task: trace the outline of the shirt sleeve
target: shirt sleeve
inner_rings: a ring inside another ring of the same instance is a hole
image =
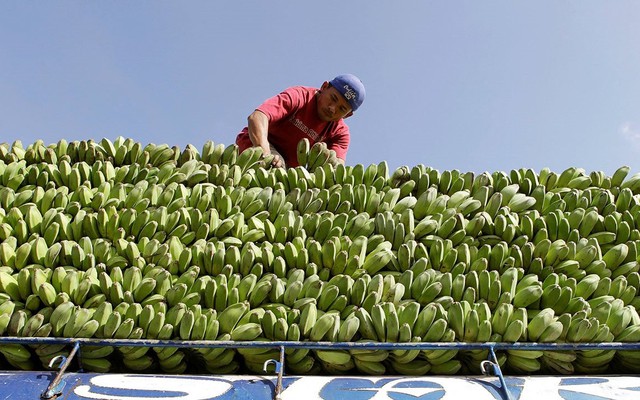
[[[257,109],[262,112],[268,117],[270,122],[279,121],[297,110],[303,105],[303,97],[298,87],[293,87],[287,89],[279,94],[264,101]]]

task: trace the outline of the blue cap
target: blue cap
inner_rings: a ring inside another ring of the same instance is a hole
[[[363,102],[365,97],[365,89],[361,80],[352,74],[342,74],[344,75],[339,75],[330,81],[330,84],[339,91],[342,95],[350,104],[353,112],[357,110]]]

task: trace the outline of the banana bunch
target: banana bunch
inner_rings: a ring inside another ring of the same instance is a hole
[[[510,373],[521,374],[530,374],[538,372],[541,370],[542,366],[540,359],[544,356],[543,351],[527,349],[510,349],[506,351],[506,368]]]
[[[440,342],[454,342],[456,333],[449,326],[447,312],[440,303],[431,303],[423,307],[417,307],[416,303],[409,303],[403,307],[401,304],[401,309],[398,315],[401,322],[401,332],[410,327],[412,338],[405,341]],[[447,350],[421,350],[418,355],[414,351],[392,352],[391,359],[395,361],[394,370],[400,372],[400,367],[407,374],[406,367],[399,366],[403,361],[416,368],[416,371],[429,371],[433,373],[434,369],[440,374],[456,374],[461,368],[463,364],[457,359],[458,349],[449,349]],[[403,338],[407,338],[408,334],[403,334]]]
[[[534,316],[529,315],[530,318],[527,325],[527,336],[530,341],[544,343],[548,343],[555,342],[559,339],[563,338],[564,326],[562,322],[555,315],[553,308],[547,308],[538,311]]]
[[[297,147],[298,168],[272,168],[258,147],[239,153],[238,147],[207,141],[201,149],[141,143],[125,138],[23,145],[19,140],[0,148],[0,334],[11,336],[198,340],[388,342],[584,342],[638,341],[640,269],[638,262],[640,176],[624,165],[611,175],[571,167],[559,173],[522,169],[474,175],[456,170],[440,171],[421,165],[390,170],[387,163],[345,166],[325,144],[301,140]],[[324,350],[286,349],[288,373],[436,374],[477,373],[487,351],[429,350]],[[262,373],[263,361],[279,357],[276,349],[96,346],[82,349],[79,359],[86,370],[183,373],[189,371]],[[514,373],[600,373],[638,369],[638,357],[631,352],[591,350],[568,352],[511,350],[498,354],[499,362]],[[9,346],[1,352],[14,368],[44,368],[54,356],[69,354],[66,345]]]
[[[537,274],[527,274],[520,279],[517,284],[515,290],[515,294],[513,295],[512,304],[517,308],[524,308],[533,306],[534,309],[539,308],[537,305],[543,293],[542,282],[540,282]]]
[[[542,371],[551,374],[571,375],[576,372],[576,368],[575,364],[577,357],[576,351],[566,351],[544,350],[541,358],[539,359]]]
[[[464,302],[456,303],[449,308],[449,316],[453,315],[454,319],[458,319],[460,314],[464,315],[463,327],[464,325],[463,341],[468,342],[486,342],[491,340],[492,335],[491,312],[487,303],[476,303],[472,305]],[[459,357],[463,364],[464,371],[475,374],[480,373],[480,363],[488,358],[488,350],[470,350],[459,353]]]
[[[8,363],[13,367],[19,370],[33,370],[37,367],[32,357],[32,354],[28,348],[22,345],[18,344],[8,344],[4,345],[0,351]]]
[[[112,357],[115,349],[111,346],[85,346],[81,348],[80,357],[80,363],[85,370],[96,372],[105,373],[113,370]],[[96,337],[101,337],[101,333],[108,318],[113,311],[113,307],[110,302],[105,301],[98,306],[92,316],[92,319],[98,322],[98,328],[94,335]]]
[[[312,145],[306,137],[297,144],[297,158],[298,164],[310,171],[314,171],[318,168],[328,164],[334,167],[339,165],[335,152],[327,147],[326,142],[317,142]]]

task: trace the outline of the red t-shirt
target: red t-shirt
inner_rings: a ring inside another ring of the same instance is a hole
[[[268,140],[280,153],[284,158],[287,165],[293,167],[298,166],[297,157],[297,145],[305,136],[309,140],[311,145],[319,141],[327,142],[327,147],[335,151],[338,158],[345,160],[350,140],[349,129],[343,120],[335,122],[326,122],[320,119],[317,112],[317,99],[315,95],[319,89],[309,87],[296,86],[287,89],[281,93],[268,99],[256,109],[267,115],[269,122]],[[236,143],[241,151],[253,146],[248,134],[248,128],[246,127],[237,135]]]

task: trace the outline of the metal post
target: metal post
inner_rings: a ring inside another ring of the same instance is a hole
[[[71,362],[76,353],[80,349],[80,344],[76,342],[73,347],[68,356],[69,357],[59,356],[55,357],[49,362],[49,367],[53,367],[53,366],[57,360],[61,360],[60,367],[59,371],[54,379],[49,385],[46,390],[40,397],[45,400],[54,398],[62,394],[63,388],[64,390],[65,382],[61,380],[64,373]]]
[[[285,352],[285,348],[284,346],[280,346],[280,366],[279,366],[277,382],[276,387],[275,400],[281,400],[282,385],[282,381],[284,372]]]
[[[279,346],[280,354],[279,361],[271,359],[266,361],[263,366],[265,373],[267,372],[267,366],[270,364],[274,364],[275,368],[275,372],[277,373],[277,378],[274,396],[274,400],[281,400],[282,386],[282,382],[284,370],[285,350],[285,345]]]
[[[492,374],[498,377],[500,382],[501,388],[500,388],[503,393],[503,397],[507,400],[511,400],[510,393],[507,386],[502,372],[495,353],[493,346],[489,346],[489,350],[490,360],[486,360],[482,362],[480,366],[481,370],[484,375],[488,375]],[[488,371],[486,367],[491,367],[493,371]]]

